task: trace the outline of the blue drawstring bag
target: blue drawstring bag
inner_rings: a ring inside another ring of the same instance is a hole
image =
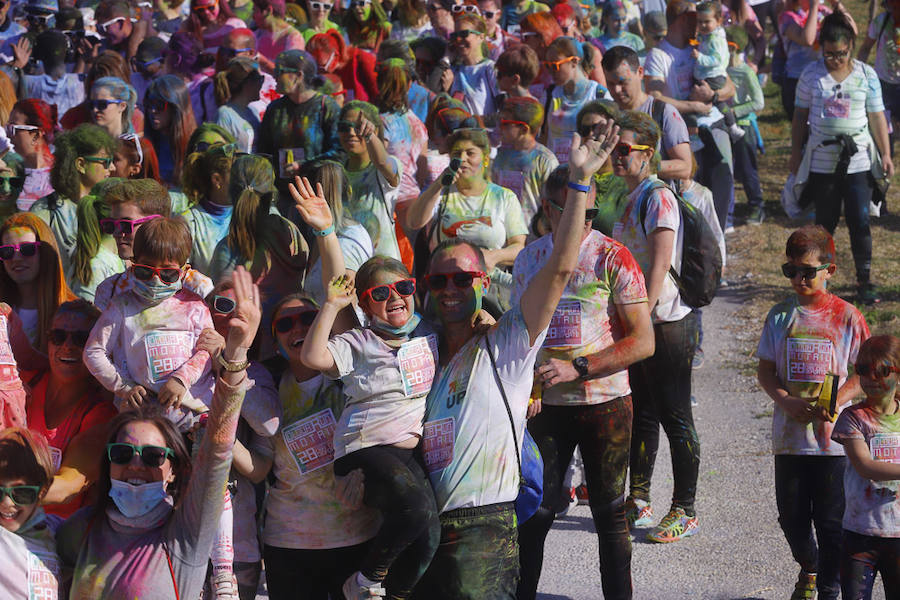
[[[510,422],[520,478],[518,495],[515,502],[515,506],[518,523],[522,524],[532,517],[540,506],[543,494],[543,461],[538,446],[525,427],[521,453],[519,451],[514,421],[504,387],[500,379],[495,360],[486,337],[485,345],[498,384]]]

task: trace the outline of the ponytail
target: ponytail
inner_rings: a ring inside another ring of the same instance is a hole
[[[78,202],[76,211],[78,224],[76,239],[76,245],[72,260],[73,275],[75,280],[83,286],[89,285],[93,277],[91,262],[99,251],[103,236],[99,224],[99,220],[108,216],[109,210],[108,206],[102,199],[102,195],[93,193],[84,197]]]
[[[218,106],[226,105],[231,99],[232,94],[228,80],[228,71],[218,71],[213,78],[215,100]]]
[[[594,60],[598,51],[596,47],[588,41],[580,43],[579,48],[581,51],[580,60],[580,66],[585,74],[589,78],[593,71]]]
[[[407,63],[401,58],[389,58],[379,65],[377,72],[377,86],[379,93],[376,104],[381,112],[388,113],[394,112],[403,113],[409,108],[408,96],[411,80]]]
[[[227,244],[231,251],[247,260],[253,260],[257,249],[257,240],[265,240],[264,224],[275,199],[274,173],[270,162],[264,157],[253,155],[240,155],[235,158],[232,164],[229,191],[234,206],[227,239]]]

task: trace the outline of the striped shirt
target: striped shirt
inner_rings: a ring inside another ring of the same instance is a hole
[[[868,113],[884,112],[880,82],[873,68],[857,60],[852,60],[852,71],[842,82],[836,81],[825,67],[823,58],[805,67],[798,83],[795,107],[809,109],[809,124],[811,137],[818,136],[829,138],[842,134],[852,134],[859,150],[851,159],[847,173],[867,172],[871,167],[867,149],[870,138],[868,130]],[[834,173],[840,152],[840,144],[821,145],[813,150],[810,171],[818,173]]]

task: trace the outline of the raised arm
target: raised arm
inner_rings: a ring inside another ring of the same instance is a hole
[[[376,168],[387,181],[392,188],[399,185],[400,175],[395,168],[395,163],[389,160],[389,156],[382,140],[378,135],[376,126],[365,118],[360,110],[356,128],[357,134],[363,139],[366,144],[370,159]]]
[[[419,197],[409,202],[405,220],[407,228],[414,230],[424,227],[429,223],[434,213],[434,209],[440,198],[442,187],[441,181],[446,174],[451,173],[447,168],[423,191]],[[458,178],[458,172],[453,175],[451,186]]]
[[[549,324],[565,287],[576,264],[584,225],[586,202],[594,202],[590,187],[593,176],[606,161],[618,141],[618,127],[610,123],[598,139],[583,140],[577,133],[573,134],[573,141],[569,157],[570,183],[580,186],[588,186],[588,192],[568,187],[565,207],[555,234],[553,248],[548,260],[529,283],[520,300],[520,306],[529,334],[531,345]]]
[[[328,339],[338,313],[351,303],[354,292],[353,280],[343,275],[331,280],[327,286],[327,300],[320,310],[312,324],[302,346],[300,358],[302,363],[312,369],[328,374],[336,374],[336,364],[333,356],[328,347]]]
[[[322,266],[323,287],[327,288],[329,281],[345,273],[345,266],[342,251],[334,227],[333,216],[330,208],[325,198],[321,183],[317,183],[315,191],[307,178],[295,177],[294,183],[289,184],[289,190],[300,216],[314,231]]]

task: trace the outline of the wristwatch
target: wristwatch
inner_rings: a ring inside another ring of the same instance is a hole
[[[582,380],[588,377],[588,359],[585,357],[578,357],[572,360],[572,364]]]

